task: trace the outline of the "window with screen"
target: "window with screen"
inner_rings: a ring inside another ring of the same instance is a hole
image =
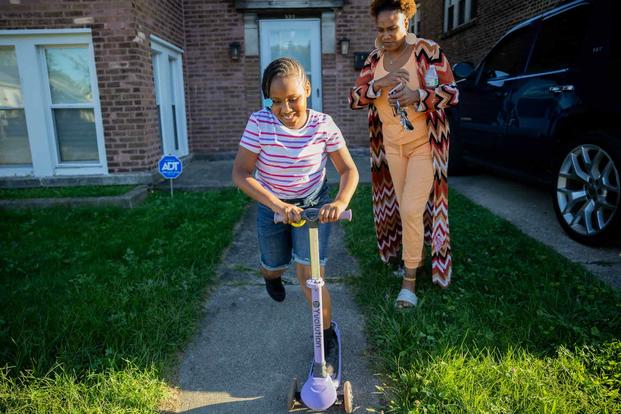
[[[475,17],[476,11],[476,4],[475,0],[445,0],[444,9],[444,31],[448,32],[470,21]]]
[[[415,14],[412,18],[410,24],[410,31],[418,35],[421,33],[422,24],[421,15],[421,6],[417,4],[417,10]]]

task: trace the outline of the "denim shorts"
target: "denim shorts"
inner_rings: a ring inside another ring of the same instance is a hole
[[[269,271],[285,270],[292,261],[305,265],[310,265],[310,246],[308,226],[294,227],[288,224],[274,223],[274,211],[258,202],[257,231],[262,267]],[[331,201],[325,181],[320,190],[305,199],[283,200],[288,203],[296,205],[304,209],[312,207],[319,208]],[[327,261],[328,242],[331,229],[333,223],[319,223],[319,249],[320,263],[323,267]]]

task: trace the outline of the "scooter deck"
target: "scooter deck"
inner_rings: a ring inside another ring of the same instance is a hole
[[[342,355],[341,336],[340,331],[336,322],[332,321],[333,328],[335,332],[337,337],[338,351],[338,367],[337,372],[331,374],[330,377],[336,389],[341,385],[342,373]],[[311,378],[313,374],[314,358],[311,358],[310,368],[309,370],[308,377]]]

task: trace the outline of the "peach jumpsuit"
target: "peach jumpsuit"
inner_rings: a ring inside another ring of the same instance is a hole
[[[406,109],[408,118],[414,127],[413,131],[405,131],[399,122],[400,116],[395,116],[391,105],[388,101],[388,90],[382,90],[380,95],[374,102],[382,124],[383,141],[390,173],[393,181],[403,228],[403,258],[406,268],[413,269],[422,265],[422,256],[424,241],[424,231],[423,216],[434,182],[432,159],[425,112],[417,112],[410,105]],[[420,88],[417,72],[417,63],[413,52],[403,67],[410,75],[407,85],[412,91]],[[388,74],[384,67],[384,60],[382,55],[377,65],[375,72],[374,79],[380,79]]]

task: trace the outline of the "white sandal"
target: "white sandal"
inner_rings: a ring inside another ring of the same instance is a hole
[[[418,301],[416,294],[408,289],[402,288],[398,295],[396,300],[395,305],[398,309],[405,309],[412,308],[416,306]],[[403,302],[411,304],[409,306],[404,306],[398,302]]]

